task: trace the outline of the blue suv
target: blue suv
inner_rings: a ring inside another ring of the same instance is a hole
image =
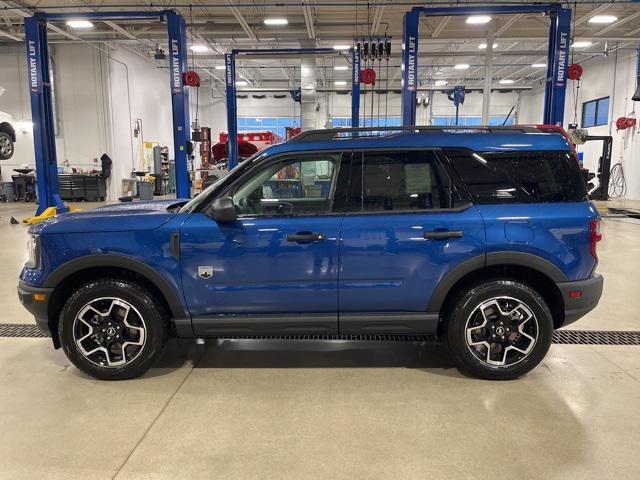
[[[587,195],[572,146],[562,134],[534,127],[492,127],[472,129],[411,127],[383,129],[345,129],[310,131],[254,155],[190,201],[169,200],[105,206],[93,210],[60,215],[29,230],[29,260],[22,271],[18,291],[23,304],[78,368],[99,379],[123,379],[141,375],[159,358],[170,336],[197,337],[284,335],[432,335],[446,342],[454,362],[464,371],[485,379],[513,379],[533,369],[547,353],[554,330],[577,320],[598,304],[604,282],[596,270],[600,217]]]

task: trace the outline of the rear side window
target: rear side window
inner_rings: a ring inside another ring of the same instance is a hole
[[[576,161],[570,152],[556,151],[471,152],[467,150],[452,149],[446,152],[467,189],[478,204],[517,203],[577,202],[585,199],[586,189]]]
[[[367,151],[355,152],[349,162],[345,162],[341,168],[342,179],[338,183],[334,206],[334,211],[365,212],[426,210],[456,207],[461,204],[460,198],[445,173],[439,166],[435,153],[428,151]]]

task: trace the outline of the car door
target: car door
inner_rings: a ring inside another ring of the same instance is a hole
[[[440,154],[435,150],[371,150],[354,153],[349,163],[349,192],[344,198],[336,198],[335,208],[346,212],[341,229],[341,268],[339,278],[339,309],[340,331],[344,333],[368,332],[387,333],[432,332],[437,327],[438,317],[437,312],[429,312],[427,307],[436,287],[448,272],[465,261],[476,257],[481,262],[485,253],[485,235],[482,217],[463,192],[459,190],[439,160]]]
[[[180,237],[180,253],[184,293],[192,316],[194,332],[201,335],[226,334],[312,333],[337,331],[337,287],[340,214],[331,214],[331,205],[341,153],[330,152],[283,156],[262,163],[245,174],[222,194],[232,196],[238,217],[236,222],[217,222],[204,213],[194,213],[182,226]]]

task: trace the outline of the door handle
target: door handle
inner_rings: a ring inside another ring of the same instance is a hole
[[[290,242],[303,243],[309,243],[317,241],[322,241],[326,239],[326,235],[324,233],[304,232],[298,232],[294,234],[287,234],[286,240]]]
[[[428,240],[429,239],[440,240],[454,238],[463,238],[463,231],[459,230],[451,231],[445,230],[443,231],[431,231],[423,233],[423,238]]]

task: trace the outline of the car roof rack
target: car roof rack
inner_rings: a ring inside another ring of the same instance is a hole
[[[534,126],[526,125],[524,126],[397,126],[375,127],[364,127],[354,128],[352,127],[310,130],[303,132],[291,138],[288,142],[293,143],[327,141],[337,139],[345,139],[361,137],[382,136],[408,132],[420,133],[422,132],[447,134],[452,133],[458,134],[473,133],[500,133],[504,132],[517,133],[528,133],[541,131]]]

